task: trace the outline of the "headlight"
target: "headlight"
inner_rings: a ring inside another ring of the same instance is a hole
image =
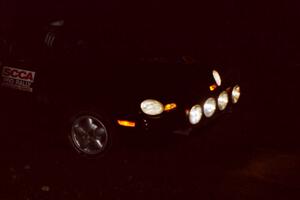
[[[164,110],[164,108],[163,104],[156,100],[150,99],[146,99],[148,100],[144,100],[141,104],[140,107],[143,112],[148,115],[157,115],[161,114]]]
[[[241,86],[237,85],[233,88],[232,92],[231,97],[232,95],[232,101],[234,104],[237,103],[240,97],[240,93],[241,95],[240,91],[240,87]]]
[[[212,73],[215,81],[218,86],[221,86],[221,77],[219,73],[217,73],[219,72],[215,70],[214,69]]]
[[[212,98],[209,98],[205,101],[204,106],[204,115],[207,117],[211,117],[214,113],[216,109],[216,103],[215,99],[211,97]]]
[[[224,91],[221,93],[220,94],[218,98],[218,107],[220,111],[221,109],[221,111],[225,109],[227,105],[229,100],[228,101],[229,97],[228,99],[228,93],[225,91]]]
[[[198,123],[199,123],[200,119],[201,121],[202,113],[202,109],[200,105],[194,105],[189,112],[189,122],[194,125]]]

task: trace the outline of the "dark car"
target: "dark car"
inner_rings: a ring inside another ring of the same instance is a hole
[[[189,56],[182,56],[166,54],[162,56],[146,55],[134,46],[129,48],[114,44],[110,45],[99,41],[90,28],[85,31],[79,26],[67,26],[65,20],[57,20],[41,25],[30,26],[26,30],[26,24],[17,29],[7,38],[1,38],[1,97],[27,105],[39,106],[44,114],[53,115],[58,126],[63,128],[65,133],[64,137],[68,137],[71,144],[79,153],[88,156],[103,155],[118,140],[119,136],[135,132],[157,134],[158,130],[162,134],[180,134],[187,135],[195,128],[203,125],[212,120],[219,115],[230,110],[238,102],[240,95],[239,73],[227,66],[214,66],[208,63],[198,61]]]

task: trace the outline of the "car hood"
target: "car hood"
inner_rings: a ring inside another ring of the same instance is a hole
[[[121,86],[125,86],[125,91],[131,90],[135,94],[139,94],[143,96],[143,98],[157,98],[170,95],[174,96],[174,94],[181,95],[189,91],[198,90],[203,86],[208,84],[209,80],[209,69],[196,65],[185,65],[181,64],[175,65],[155,65],[137,65],[131,68],[129,67],[118,68],[114,73],[113,79],[119,84],[118,89],[123,88]],[[129,88],[126,90],[127,86]]]
[[[156,99],[164,103],[177,102],[186,102],[199,96],[209,89],[209,86],[212,82],[212,76],[209,68],[204,66],[196,65],[176,64],[172,65],[150,64],[145,64],[141,65],[125,65],[103,66],[93,70],[89,69],[73,70],[72,77],[79,77],[71,81],[67,81],[72,84],[68,86],[75,94],[79,93],[78,89],[80,89],[80,93],[82,94],[90,100],[98,101],[96,104],[106,103],[104,105],[118,105],[118,110],[134,109],[139,107],[140,102],[146,99]]]

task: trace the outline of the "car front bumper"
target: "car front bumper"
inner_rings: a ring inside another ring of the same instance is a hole
[[[188,103],[183,105],[179,105],[176,109],[169,111],[157,116],[150,116],[140,113],[135,117],[131,118],[130,121],[135,123],[135,127],[126,127],[118,125],[119,129],[122,131],[136,132],[143,132],[147,134],[160,134],[166,135],[171,133],[176,134],[184,135],[188,135],[195,129],[204,126],[219,117],[227,113],[231,113],[233,109],[238,106],[239,102],[233,103],[231,95],[234,85],[232,86],[222,87],[215,91]],[[211,97],[217,101],[219,94],[224,91],[228,91],[228,97],[229,97],[227,106],[224,110],[220,110],[217,105],[216,109],[212,117],[205,117],[202,109],[202,117],[198,124],[191,124],[189,121],[189,114],[190,110],[195,104],[199,104],[203,109],[204,101]]]

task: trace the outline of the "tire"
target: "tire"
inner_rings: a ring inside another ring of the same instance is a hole
[[[89,158],[95,158],[102,157],[108,153],[112,151],[113,144],[116,147],[117,139],[113,125],[107,116],[108,115],[96,113],[93,111],[80,111],[72,115],[70,115],[67,125],[65,129],[67,133],[68,140],[74,150],[80,155]]]

